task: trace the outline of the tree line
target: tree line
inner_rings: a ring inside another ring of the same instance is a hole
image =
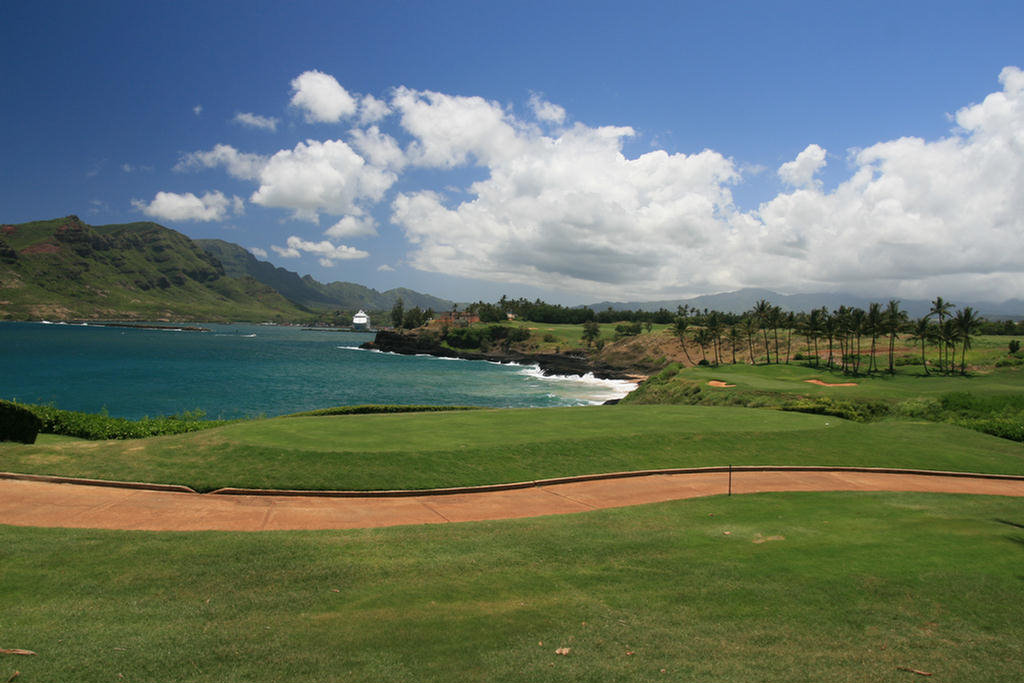
[[[684,353],[691,364],[717,365],[725,361],[725,346],[728,345],[732,363],[737,363],[737,350],[746,351],[747,362],[771,364],[789,363],[791,359],[811,361],[815,367],[827,366],[854,375],[879,371],[879,347],[887,352],[887,372],[895,373],[895,345],[901,335],[920,345],[921,364],[926,374],[931,374],[925,351],[930,344],[937,352],[936,372],[941,374],[966,373],[966,355],[977,335],[992,327],[969,306],[954,311],[951,303],[939,297],[932,301],[929,314],[912,321],[896,299],[890,299],[887,305],[872,301],[866,309],[843,306],[831,311],[824,307],[807,312],[786,312],[764,299],[759,300],[753,308],[735,317],[715,311],[695,312],[681,308],[673,324],[673,332],[682,344]],[[791,354],[794,336],[803,341],[810,358]],[[702,353],[701,361],[694,362],[687,347],[688,342],[697,345]],[[1001,332],[1007,331],[1007,324],[1000,323],[995,327]]]

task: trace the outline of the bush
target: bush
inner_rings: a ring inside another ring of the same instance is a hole
[[[543,341],[546,343],[553,343],[557,342],[557,338],[554,334],[546,333],[543,337]]]
[[[1010,354],[1015,354],[1020,351],[1021,345],[1019,340],[1011,340],[1008,347]]]
[[[137,420],[111,417],[104,412],[99,414],[85,413],[58,409],[52,406],[26,405],[24,408],[32,412],[41,422],[40,432],[93,440],[145,438],[149,437],[198,431],[230,423],[226,420],[206,420],[202,411],[187,412],[177,415],[152,418],[147,417]]]
[[[891,408],[888,404],[874,401],[836,401],[829,397],[806,398],[785,404],[781,408],[785,411],[790,411],[828,415],[859,422],[866,422],[878,419],[891,413]]]
[[[0,441],[10,441],[33,445],[42,426],[42,421],[28,409],[17,404],[6,401],[0,401]]]

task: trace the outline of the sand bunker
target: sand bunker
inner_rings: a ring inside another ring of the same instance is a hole
[[[857,386],[857,383],[850,382],[848,383],[826,383],[818,379],[809,379],[804,382],[821,386],[828,387],[840,387]]]
[[[722,381],[716,380],[709,380],[708,385],[715,387],[726,388],[735,387],[735,384],[728,384]]]

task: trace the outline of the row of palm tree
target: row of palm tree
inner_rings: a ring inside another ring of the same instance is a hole
[[[951,374],[957,371],[956,356],[959,347],[960,357],[959,372],[966,375],[966,353],[971,347],[982,320],[970,306],[953,312],[953,305],[938,296],[933,302],[928,314],[912,323],[897,299],[891,299],[886,306],[876,302],[870,303],[867,309],[843,306],[831,312],[824,307],[805,313],[786,312],[763,299],[739,317],[715,311],[697,312],[681,306],[673,329],[690,364],[695,364],[687,348],[688,342],[699,346],[704,363],[718,365],[724,361],[723,339],[729,345],[732,364],[737,362],[737,350],[746,345],[748,363],[756,363],[762,346],[764,364],[790,363],[793,334],[804,338],[807,351],[816,367],[820,367],[823,353],[819,346],[827,343],[826,367],[839,369],[846,374],[861,374],[865,348],[868,344],[866,373],[878,372],[879,340],[887,341],[888,372],[895,374],[895,346],[901,334],[910,333],[910,339],[920,343],[924,372],[929,375],[925,346],[933,343],[938,349],[937,373]]]

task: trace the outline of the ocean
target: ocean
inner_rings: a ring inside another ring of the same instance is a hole
[[[201,410],[210,418],[267,417],[327,407],[366,404],[464,405],[507,408],[591,405],[623,396],[636,386],[628,381],[595,379],[591,376],[544,377],[537,367],[392,354],[360,349],[359,345],[373,338],[368,334],[246,324],[199,324],[211,332],[177,331],[52,323],[4,322],[0,324],[0,398],[87,412],[101,412],[133,419]]]

